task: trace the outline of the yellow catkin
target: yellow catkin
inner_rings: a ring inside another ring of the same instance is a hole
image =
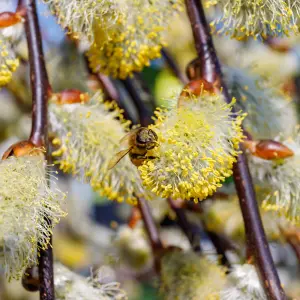
[[[19,65],[19,61],[16,57],[15,59],[15,54],[11,48],[9,44],[4,38],[0,36],[0,87],[4,86],[10,82],[12,78],[13,73],[15,72]]]
[[[147,160],[139,169],[143,184],[152,192],[164,198],[169,197],[186,199],[188,200],[192,198],[196,201],[201,200],[214,193],[226,178],[232,174],[232,167],[238,153],[238,146],[243,137],[241,123],[245,115],[237,114],[235,119],[231,118],[231,114],[232,103],[226,105],[221,95],[211,95],[204,93],[199,97],[191,96],[184,106],[169,110],[157,110],[155,125],[149,127],[157,133],[159,146],[153,152],[153,156],[158,157],[151,160]]]
[[[211,26],[214,30],[217,27],[221,26],[218,32],[227,34],[236,39],[241,40],[247,39],[249,37],[258,38],[256,37],[266,38],[269,36],[279,36],[284,35],[288,36],[290,31],[297,32],[298,28],[295,24],[296,15],[292,5],[289,1],[281,0],[205,0],[204,2],[206,7],[217,5],[220,9],[222,16],[211,23]]]
[[[103,30],[103,27],[96,27],[94,32],[95,40],[88,53],[90,64],[94,71],[100,71],[106,74],[123,79],[135,72],[141,71],[145,66],[149,66],[151,60],[159,57],[162,47],[166,45],[164,35],[168,28],[170,17],[182,9],[182,4],[181,0],[172,1],[168,0],[160,1],[156,0],[149,2],[147,1],[135,0],[128,3],[128,13],[119,17],[115,25],[110,28]]]

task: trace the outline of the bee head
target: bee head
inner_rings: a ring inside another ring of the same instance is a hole
[[[157,144],[157,139],[158,139],[157,135],[153,130],[143,127],[141,127],[136,136],[136,145],[142,148],[146,148],[148,150],[153,149]]]

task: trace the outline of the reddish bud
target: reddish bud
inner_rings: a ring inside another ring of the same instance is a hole
[[[133,229],[134,227],[135,229],[136,224],[140,221],[142,217],[141,216],[140,210],[136,207],[132,207],[131,215],[128,223],[128,226]]]
[[[246,141],[244,142],[244,146],[255,156],[259,157],[266,160],[281,159],[282,159],[293,156],[294,152],[286,146],[279,142],[271,140],[262,140],[258,141]]]
[[[267,43],[268,45],[271,49],[280,53],[284,53],[289,52],[291,48],[287,41],[277,38],[272,37],[267,39]]]
[[[88,94],[76,89],[68,89],[56,94],[54,94],[53,100],[58,104],[70,104],[77,103],[86,102],[89,100],[89,96]]]
[[[197,79],[199,80],[194,80],[188,83],[183,89],[179,97],[178,105],[179,107],[182,103],[182,102],[186,101],[189,96],[191,95],[200,96],[202,92],[207,92],[211,94],[219,93],[219,90],[216,85],[209,82],[204,79]]]
[[[2,157],[2,160],[6,159],[11,156],[19,157],[22,156],[30,154],[31,155],[41,155],[42,152],[41,149],[37,149],[37,146],[35,145],[30,141],[22,141],[17,143],[16,143],[9,147],[5,152]]]
[[[5,28],[16,24],[20,22],[21,22],[22,18],[18,13],[8,12],[2,12],[4,13],[0,13],[0,28]]]

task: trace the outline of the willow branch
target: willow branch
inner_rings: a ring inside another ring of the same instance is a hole
[[[181,71],[178,65],[167,49],[163,48],[161,51],[162,56],[166,64],[177,78],[181,81],[182,84],[186,85],[188,82],[188,81],[184,73],[182,72]]]
[[[201,252],[201,248],[200,239],[199,233],[196,233],[193,229],[192,225],[188,220],[186,216],[185,212],[182,208],[177,205],[176,201],[170,198],[166,199],[168,200],[170,206],[175,213],[176,215],[178,224],[188,239],[192,247],[195,252]]]
[[[270,251],[267,239],[263,227],[257,203],[252,180],[247,162],[244,152],[238,156],[237,162],[234,166],[233,171],[236,188],[244,221],[248,247],[255,260],[260,277],[266,293],[269,299],[273,299],[280,300],[287,299],[280,282]],[[231,102],[231,98],[229,95],[227,88],[222,79],[221,67],[217,56],[215,50],[209,28],[207,23],[202,5],[199,0],[185,0],[186,6],[193,32],[198,57],[199,58],[190,65],[188,72],[190,79],[202,78],[212,83],[219,82],[223,89],[223,93],[227,103]],[[240,150],[244,151],[243,147]]]
[[[141,89],[136,84],[134,79],[129,77],[124,80],[122,80],[123,83],[135,106],[139,115],[140,123],[143,126],[147,126],[152,122],[151,115],[152,117],[152,112],[146,106],[141,97],[140,93]]]
[[[153,251],[156,252],[157,250],[161,250],[163,248],[162,243],[160,239],[159,234],[148,204],[146,200],[144,198],[140,197],[138,199],[138,204],[145,227],[150,240]]]
[[[32,93],[32,129],[30,137],[30,141],[39,146],[45,147],[46,151],[46,157],[49,161],[48,142],[48,133],[47,108],[49,85],[47,73],[45,65],[42,45],[42,41],[37,14],[36,5],[35,0],[25,0],[20,4],[26,8],[26,12],[25,27],[29,53],[30,73],[30,77]],[[47,250],[40,250],[39,257],[40,300],[51,300],[55,299],[54,294],[53,271],[53,256],[52,252],[51,239]]]

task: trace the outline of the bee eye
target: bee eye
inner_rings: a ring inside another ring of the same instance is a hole
[[[147,137],[146,136],[142,134],[138,134],[136,138],[136,142],[140,144],[144,144],[147,143]]]

